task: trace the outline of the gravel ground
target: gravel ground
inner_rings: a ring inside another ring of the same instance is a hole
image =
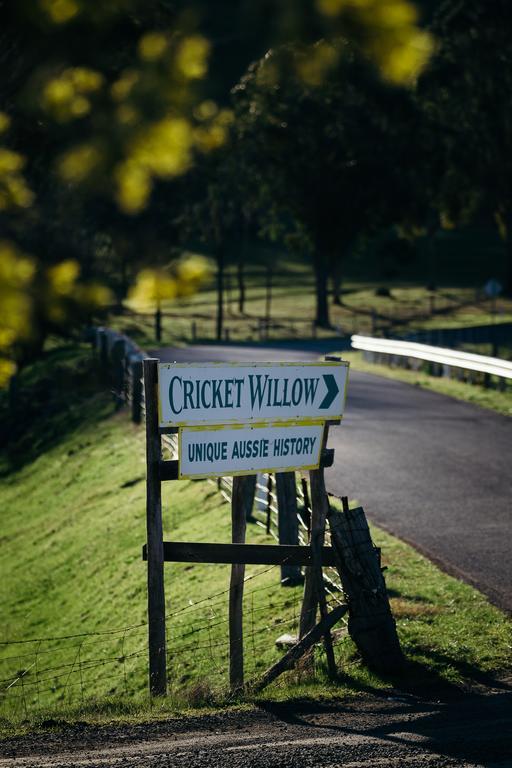
[[[225,768],[308,768],[312,766],[355,768],[370,766],[414,768],[473,768],[480,765],[489,768],[510,768],[512,764],[512,686],[504,683],[478,694],[467,694],[448,702],[422,701],[414,697],[396,696],[371,697],[366,695],[348,698],[337,704],[267,704],[248,712],[228,712],[185,719],[175,719],[145,724],[96,727],[82,724],[56,726],[50,731],[0,742],[0,767],[47,768],[130,766],[145,768],[171,768],[175,766]]]

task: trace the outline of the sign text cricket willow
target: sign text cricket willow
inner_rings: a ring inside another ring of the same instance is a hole
[[[197,425],[271,423],[282,422],[339,420],[343,416],[349,363],[328,361],[315,363],[266,363],[244,364],[233,363],[171,364],[160,363],[159,368],[159,422],[161,427],[177,427]]]

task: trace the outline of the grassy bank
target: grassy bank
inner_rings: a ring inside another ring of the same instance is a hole
[[[7,733],[53,719],[148,718],[146,644],[146,582],[140,547],[145,539],[144,430],[131,425],[125,412],[116,413],[107,394],[98,394],[96,376],[86,348],[53,349],[42,364],[22,375],[20,399],[13,414],[2,400],[2,416],[11,419],[13,432],[9,452],[3,453],[0,504],[3,512],[0,545],[0,598],[3,619],[0,634],[0,730]],[[418,692],[433,687],[470,685],[510,668],[510,622],[477,591],[444,574],[406,544],[373,527],[374,541],[382,547],[387,581],[402,643],[409,660],[408,673],[399,680],[386,680],[366,670],[344,630],[337,637],[336,653],[342,674],[336,686],[326,679],[322,649],[317,651],[314,673],[303,671],[289,672],[264,693],[267,698],[282,699],[297,696],[338,697],[349,691],[396,688]],[[227,704],[227,593],[230,567],[218,565],[166,564],[170,697],[153,709],[153,715]],[[245,650],[247,679],[258,674],[281,655],[274,642],[280,634],[296,631],[302,588],[281,588],[278,568],[248,566],[245,599]],[[230,512],[213,483],[184,481],[164,484],[164,538],[177,540],[230,541]],[[269,542],[262,527],[248,525],[248,542]]]
[[[507,416],[512,416],[512,390],[509,384],[507,390],[502,392],[495,389],[487,389],[482,386],[467,383],[443,377],[436,377],[420,371],[406,370],[401,368],[367,362],[363,358],[362,351],[345,352],[341,353],[344,359],[350,360],[352,369],[402,381],[409,384],[427,389],[492,410]]]

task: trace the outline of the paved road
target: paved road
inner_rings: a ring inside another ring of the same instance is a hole
[[[331,429],[329,445],[336,449],[335,465],[326,472],[327,490],[359,501],[373,521],[411,543],[449,571],[476,586],[498,605],[512,613],[512,419],[444,396],[380,377],[353,371],[350,375],[346,414],[342,424]],[[311,342],[304,350],[257,346],[200,346],[183,349],[164,349],[157,353],[163,361],[197,361],[308,360],[319,356]]]
[[[446,704],[423,702],[411,697],[395,696],[346,698],[339,704],[294,706],[268,703],[263,709],[246,712],[237,711],[180,720],[169,720],[147,724],[98,727],[81,724],[50,732],[0,742],[0,768],[48,768],[137,766],[143,768],[286,768],[322,766],[326,768],[484,768],[512,768],[512,711],[509,692],[496,690],[485,695],[468,696]]]

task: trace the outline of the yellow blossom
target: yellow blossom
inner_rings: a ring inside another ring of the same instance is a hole
[[[213,266],[210,260],[198,254],[192,254],[183,257],[176,265],[176,273],[178,284],[178,293],[183,296],[195,293],[200,285],[210,278],[213,272]]]
[[[10,124],[10,120],[9,116],[5,113],[4,112],[0,112],[0,134],[6,132],[9,128]]]
[[[136,163],[129,160],[120,164],[115,171],[116,191],[116,198],[119,206],[126,214],[135,214],[141,211],[147,203],[151,190],[152,184],[150,175],[147,170]]]
[[[210,49],[210,44],[205,38],[199,35],[192,35],[184,39],[179,46],[176,56],[176,62],[178,69],[185,78],[192,79],[198,79],[205,76],[207,69],[207,62]]]
[[[175,279],[166,271],[160,268],[144,269],[138,273],[135,283],[129,294],[130,299],[136,307],[145,308],[152,307],[162,301],[175,298],[177,294],[177,284]]]
[[[13,361],[6,358],[0,357],[0,388],[5,388],[9,381],[12,376],[16,373],[16,365]]]
[[[194,111],[194,115],[198,121],[202,121],[212,119],[217,114],[218,110],[217,104],[211,100],[207,100],[202,102],[198,105]]]
[[[58,162],[58,172],[62,179],[71,183],[78,183],[84,180],[98,167],[101,162],[101,153],[98,148],[90,144],[82,144],[70,150],[61,157]]]
[[[42,8],[48,15],[52,21],[58,24],[62,24],[72,19],[79,11],[78,3],[74,0],[40,0],[40,4]]]
[[[49,283],[53,293],[59,296],[69,296],[73,293],[80,271],[80,267],[77,261],[72,259],[68,259],[48,269],[47,274]]]
[[[308,85],[317,86],[322,83],[327,73],[336,63],[339,57],[338,51],[331,45],[322,41],[313,46],[308,52],[297,57],[296,62],[297,70],[300,76]]]
[[[111,91],[113,98],[117,101],[121,101],[127,97],[134,86],[139,80],[139,73],[134,70],[126,70],[116,82],[111,87]]]
[[[168,46],[168,42],[166,37],[164,34],[156,32],[150,32],[143,35],[139,42],[138,49],[140,58],[146,61],[154,61],[160,59],[165,52]]]

